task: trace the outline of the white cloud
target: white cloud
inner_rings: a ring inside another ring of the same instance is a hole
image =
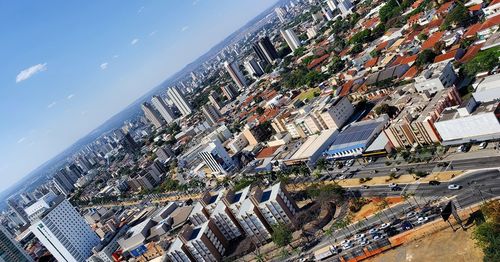
[[[47,104],[47,108],[49,108],[49,109],[55,106],[56,104],[56,102],[54,102],[50,103],[48,106]]]
[[[137,12],[138,14],[142,12],[143,11],[145,7],[143,6],[141,6],[138,10]]]
[[[40,72],[47,70],[47,63],[42,63],[44,64],[38,64],[30,67],[21,71],[16,77],[16,83],[18,83],[20,82],[28,79],[34,75]]]
[[[103,71],[104,70],[107,69],[108,65],[108,62],[105,62],[101,64],[100,67]]]
[[[181,28],[181,31],[184,32],[188,30],[189,28],[189,26],[185,26]]]
[[[18,144],[23,143],[26,139],[26,137],[24,137],[20,138],[17,142]]]
[[[119,55],[114,55],[113,57],[114,59],[119,58]]]
[[[136,38],[131,41],[131,45],[134,45],[138,43],[140,41],[138,40],[140,39]]]
[[[197,5],[198,4],[200,0],[194,0],[192,3],[192,5]]]
[[[76,95],[73,94],[71,94],[67,96],[68,101],[69,100],[71,99]]]
[[[148,35],[150,36],[154,36],[157,32],[157,30],[153,31]]]

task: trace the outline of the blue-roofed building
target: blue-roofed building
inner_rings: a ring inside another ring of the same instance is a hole
[[[383,115],[376,119],[357,122],[345,127],[336,137],[334,141],[329,148],[325,151],[325,155],[329,158],[351,158],[362,155],[363,153],[383,130],[390,118],[386,115]]]

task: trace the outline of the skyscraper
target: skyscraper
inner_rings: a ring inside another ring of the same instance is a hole
[[[239,71],[238,64],[235,62],[230,62],[232,63],[225,62],[224,65],[227,71],[230,75],[233,80],[240,89],[242,89],[247,86],[247,83],[245,78],[240,70]]]
[[[229,85],[222,86],[221,89],[224,95],[229,100],[231,100],[237,97],[238,96],[238,92],[232,85],[228,84]]]
[[[151,101],[154,106],[166,122],[168,124],[172,122],[175,118],[173,111],[170,108],[165,101],[161,97],[157,96],[153,96]]]
[[[212,90],[209,95],[208,98],[210,102],[211,102],[213,106],[219,110],[223,107],[223,104],[220,102],[219,97],[219,93],[218,93],[214,90]]]
[[[25,224],[29,224],[29,220],[26,213],[25,213],[24,209],[20,206],[19,205],[15,199],[8,199],[7,202],[8,206],[11,208],[21,221]]]
[[[276,7],[278,8],[274,8],[276,9],[274,10],[277,16],[281,23],[285,23],[286,19],[285,21],[286,11],[281,7]]]
[[[275,62],[279,57],[277,52],[274,46],[271,42],[269,38],[270,37],[265,36],[253,44],[252,48],[256,53],[259,58],[263,61],[267,62],[269,64],[274,64]]]
[[[327,4],[331,10],[332,11],[338,8],[343,17],[349,13],[350,13],[353,7],[353,6],[350,0],[327,0]]]
[[[159,128],[164,125],[165,122],[163,120],[160,115],[152,106],[152,105],[146,102],[144,102],[141,106],[142,109],[145,115],[149,122],[153,124],[156,127],[154,128]]]
[[[19,244],[14,240],[12,236],[4,227],[0,225],[0,261],[11,262],[9,261],[22,262],[29,262],[34,261]]]
[[[235,165],[233,159],[231,158],[218,139],[214,139],[212,142],[208,143],[203,151],[199,152],[199,155],[205,163],[212,171],[212,173],[223,174],[230,170],[234,169]]]
[[[206,104],[202,106],[202,111],[208,123],[212,126],[216,124],[221,117],[220,113],[214,106],[209,103]]]
[[[187,116],[191,114],[192,112],[191,108],[186,100],[180,91],[177,87],[173,86],[174,87],[170,87],[167,91],[167,94],[174,104],[179,110],[183,116]]]
[[[249,57],[244,63],[245,69],[255,78],[262,76],[264,74],[264,70],[262,67],[254,57]]]
[[[70,176],[64,169],[62,169],[56,173],[53,178],[53,181],[56,188],[61,194],[68,195],[73,191],[75,182],[74,177]]]
[[[92,248],[96,246],[100,243],[99,237],[90,227],[71,204],[64,197],[60,196],[53,202],[51,207],[36,221],[31,225],[30,230],[51,253],[58,261],[70,261],[83,262],[92,255]]]
[[[301,45],[300,41],[292,29],[288,29],[284,30],[280,30],[282,36],[285,40],[288,45],[292,51],[293,53],[298,47],[302,46]]]

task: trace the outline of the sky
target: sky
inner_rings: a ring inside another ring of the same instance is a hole
[[[0,191],[4,190],[46,161],[52,158],[180,69],[197,58],[226,37],[276,2],[275,0],[181,0],[147,1],[97,0],[75,1],[60,0],[38,1],[13,0],[0,2],[0,31],[2,35],[0,43],[0,59],[4,64],[0,74]]]

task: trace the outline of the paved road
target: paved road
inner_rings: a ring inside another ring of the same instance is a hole
[[[423,205],[426,203],[441,200],[453,200],[458,208],[465,208],[471,205],[500,195],[500,171],[497,169],[493,170],[477,171],[458,178],[451,183],[461,185],[463,188],[459,190],[450,190],[447,188],[450,183],[442,183],[439,185],[432,186],[428,184],[408,185],[400,185],[405,189],[401,191],[392,191],[386,186],[375,186],[367,189],[361,188],[349,188],[353,194],[359,194],[362,196],[393,196],[402,194],[412,190],[413,198],[398,206],[391,208],[391,211],[385,210],[382,215],[369,217],[360,223],[350,225],[347,229],[334,231],[334,238],[323,237],[319,244],[312,248],[311,253],[328,245],[332,242],[343,240],[347,236],[355,232],[361,227],[370,227],[387,221],[387,217],[401,216],[417,205]]]

